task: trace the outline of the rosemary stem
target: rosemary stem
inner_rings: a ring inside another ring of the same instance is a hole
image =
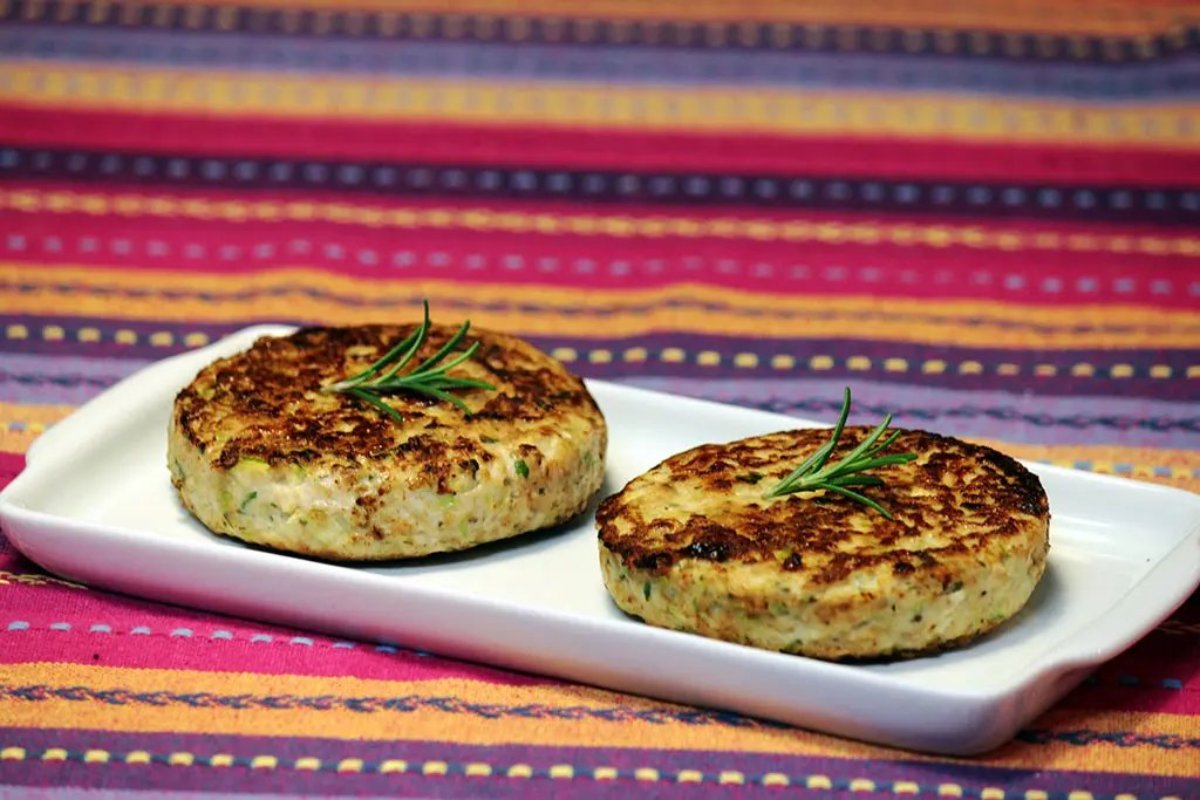
[[[423,318],[421,323],[363,371],[321,387],[322,392],[346,394],[370,405],[399,422],[404,416],[382,399],[385,395],[405,392],[414,393],[454,405],[467,416],[472,412],[461,398],[451,392],[455,390],[495,390],[495,386],[483,380],[451,375],[450,371],[472,358],[480,347],[480,341],[475,341],[460,352],[455,352],[470,330],[470,320],[464,321],[453,335],[431,355],[407,371],[402,372],[415,358],[427,340],[431,326],[428,301],[423,301]]]
[[[869,470],[910,462],[917,457],[915,453],[881,453],[892,445],[900,435],[900,431],[894,431],[880,443],[892,420],[890,414],[864,437],[852,450],[832,465],[827,464],[842,436],[849,413],[851,401],[850,388],[846,387],[839,417],[829,440],[803,460],[800,465],[764,494],[766,500],[797,493],[824,491],[840,495],[870,507],[889,519],[893,518],[891,513],[875,500],[849,487],[884,486],[884,480],[878,476],[862,474]]]

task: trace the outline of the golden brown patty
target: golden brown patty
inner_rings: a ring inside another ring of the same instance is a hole
[[[248,351],[210,364],[176,398],[169,436],[169,461],[173,481],[185,505],[211,530],[279,549],[332,559],[381,559],[455,550],[558,523],[581,511],[602,482],[606,443],[605,419],[581,381],[553,359],[516,337],[473,328],[462,348],[477,340],[482,344],[473,358],[453,369],[453,375],[488,381],[497,389],[456,391],[473,413],[468,416],[452,405],[405,393],[383,398],[404,417],[401,423],[351,396],[320,391],[324,385],[361,371],[412,330],[410,326],[372,326],[303,329],[290,336],[260,338]],[[434,324],[415,362],[435,352],[457,329]]]
[[[829,430],[810,429],[776,433],[725,444],[704,445],[669,458],[602,502],[597,515],[601,563],[607,588],[622,609],[653,624],[766,648],[830,659],[870,658],[917,654],[964,643],[1008,619],[1025,604],[1043,572],[1048,546],[1049,502],[1037,478],[1016,461],[992,449],[923,431],[904,431],[887,452],[916,452],[917,460],[875,471],[887,484],[865,490],[893,514],[893,521],[863,505],[838,495],[805,493],[765,500],[764,494],[829,438]],[[853,448],[869,429],[847,426],[830,464]]]

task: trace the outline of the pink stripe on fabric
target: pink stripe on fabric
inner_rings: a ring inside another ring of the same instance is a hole
[[[88,264],[101,268],[174,270],[183,286],[187,274],[242,275],[306,266],[362,280],[430,280],[594,288],[653,288],[686,281],[773,295],[796,293],[1006,301],[1040,305],[1129,304],[1185,309],[1194,307],[1199,284],[1194,257],[1093,251],[982,249],[964,246],[944,247],[773,241],[713,237],[636,239],[613,236],[551,234],[537,235],[457,230],[376,229],[327,223],[274,223],[262,226],[192,221],[183,229],[173,219],[96,219],[83,215],[24,215],[0,212],[0,229],[21,233],[0,238],[0,260],[21,264]]]
[[[568,126],[471,123],[324,119],[295,119],[246,115],[230,118],[159,111],[142,115],[137,125],[123,112],[3,103],[0,114],[8,121],[7,144],[120,152],[241,156],[248,154],[336,160],[365,159],[386,162],[501,166],[570,165],[577,169],[756,172],[926,178],[960,181],[1064,182],[1071,184],[1151,184],[1190,187],[1200,181],[1200,153],[1124,143],[1118,148],[1071,142],[1041,144],[926,137],[916,138],[859,136],[799,137],[742,131],[735,138],[722,133],[670,130],[630,130]]]
[[[265,626],[163,607],[163,612],[133,600],[83,590],[49,586],[33,587],[10,583],[0,589],[0,663],[22,663],[47,660],[121,667],[185,669],[208,671],[250,671],[263,673],[315,676],[353,675],[366,679],[416,681],[461,678],[506,685],[548,684],[548,679],[497,670],[393,646],[341,640],[302,631]],[[41,608],[57,609],[49,614]]]

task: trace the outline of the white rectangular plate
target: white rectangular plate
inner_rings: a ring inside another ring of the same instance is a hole
[[[174,396],[211,359],[246,348],[257,336],[287,333],[288,328],[262,327],[243,330],[217,344],[158,362],[106,391],[42,436],[30,451],[27,468],[0,496],[0,521],[15,546],[44,568],[69,578],[137,595],[332,633],[388,642],[690,704],[723,708],[883,744],[953,754],[970,754],[996,747],[1079,682],[1089,670],[1129,646],[1177,607],[1200,581],[1200,496],[1169,488],[1033,464],[1050,497],[1052,546],[1047,573],[1024,612],[991,635],[965,648],[937,656],[880,665],[841,665],[770,652],[651,627],[622,614],[610,601],[601,581],[591,512],[558,529],[452,556],[370,566],[335,565],[254,549],[211,534],[183,510],[169,482],[165,456],[167,423]],[[667,456],[698,444],[819,423],[592,381],[589,386],[608,420],[610,438],[605,495]]]

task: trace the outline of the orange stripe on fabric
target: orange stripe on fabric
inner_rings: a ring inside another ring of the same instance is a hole
[[[427,0],[353,0],[347,3],[322,0],[209,0],[208,5],[235,5],[242,7],[314,9],[332,11],[365,11],[494,16],[509,19],[516,17],[656,20],[664,22],[777,21],[815,25],[830,24],[960,29],[971,28],[1066,33],[1147,34],[1186,22],[1187,12],[1170,5],[1123,3],[1040,2],[1036,0],[974,0],[969,4],[948,0],[909,0],[903,3],[876,2],[848,3],[835,0],[793,0],[785,4],[769,0],[701,0],[685,3],[637,3],[626,0],[593,0],[583,4],[569,0],[459,0],[450,7]],[[171,0],[170,4],[188,4],[180,0]]]
[[[40,426],[45,427],[61,419],[75,409],[71,405],[31,405],[0,402],[0,422],[19,420],[34,426]]]
[[[482,207],[402,207],[319,201],[210,200],[206,198],[151,194],[48,191],[21,188],[0,190],[0,208],[24,213],[83,214],[94,217],[193,219],[231,223],[316,222],[380,229],[428,229],[556,235],[607,236],[624,239],[643,238],[717,239],[819,244],[947,248],[961,247],[976,250],[1100,253],[1146,256],[1200,257],[1200,238],[1188,235],[1033,231],[971,225],[826,221],[810,218],[689,217],[685,216],[500,211]]]
[[[1200,127],[1200,108],[1190,103],[1107,104],[909,92],[882,94],[711,86],[622,86],[580,83],[531,83],[322,75],[166,69],[142,70],[83,62],[66,65],[27,60],[6,62],[7,81],[0,88],[0,101],[40,106],[144,112],[180,112],[308,118],[336,116],[366,120],[407,119],[502,124],[586,125],[600,128],[784,133],[821,135],[848,134],[876,137],[937,136],[964,140],[1099,143],[1196,147],[1195,129]]]
[[[492,715],[445,711],[433,706],[410,712],[354,710],[331,703],[328,711],[311,708],[278,708],[282,701],[256,707],[247,700],[238,708],[221,706],[198,708],[184,702],[111,705],[105,702],[46,699],[36,703],[0,698],[0,713],[9,725],[20,727],[102,728],[107,730],[236,733],[252,735],[310,735],[315,731],[335,732],[345,738],[447,740],[480,743],[587,744],[609,739],[632,744],[653,734],[656,740],[669,731],[671,746],[699,749],[737,744],[776,751],[796,751],[811,735],[781,733],[771,728],[720,731],[719,726],[651,721],[539,717],[497,713],[500,706],[544,705],[553,708],[574,708],[647,710],[680,707],[590,688],[550,684],[538,687],[518,687],[453,679],[413,682],[364,680],[348,676],[329,678],[271,675],[269,689],[258,674],[97,667],[83,665],[38,663],[7,665],[0,669],[8,685],[84,686],[93,691],[126,691],[257,697],[391,698],[418,695],[425,697],[453,697],[462,702],[495,705]]]
[[[23,453],[49,426],[65,417],[74,410],[74,406],[58,405],[28,405],[8,403],[0,403],[0,451],[7,452]]]
[[[1077,468],[1080,463],[1088,465],[1087,471],[1124,477],[1140,481],[1163,484],[1200,493],[1200,453],[1180,449],[1126,447],[1106,445],[1046,445],[1006,442],[968,437],[1022,459],[1045,462],[1062,467]]]
[[[839,757],[926,760],[921,756],[796,729],[730,727],[670,721],[657,714],[654,722],[629,719],[615,722],[602,717],[495,715],[500,706],[640,710],[675,709],[679,706],[590,688],[560,685],[508,686],[453,679],[415,683],[359,680],[351,677],[321,678],[271,675],[269,688],[257,674],[119,668],[39,663],[7,665],[0,674],[6,684],[134,692],[174,694],[281,698],[286,696],[336,698],[453,697],[465,704],[493,705],[489,715],[440,710],[435,704],[416,711],[363,711],[313,708],[237,707],[198,708],[188,703],[123,704],[50,698],[36,701],[0,699],[0,713],[10,726],[28,728],[100,729],[127,732],[197,732],[259,736],[335,736],[342,739],[452,741],[467,744],[521,744],[567,746],[604,746],[804,754]],[[967,763],[1026,768],[1086,769],[1185,775],[1194,771],[1193,753],[1148,746],[1120,747],[1121,760],[1111,758],[1116,746],[1079,747],[1062,741],[1039,744],[1012,742],[982,759],[970,759]],[[1177,715],[1053,711],[1031,724],[1036,729],[1070,731],[1085,727],[1091,731],[1193,736],[1196,719]]]
[[[613,336],[627,336],[665,330],[770,338],[864,337],[892,341],[1024,349],[1073,348],[1200,347],[1200,312],[1128,306],[1036,306],[987,301],[940,301],[935,305],[920,299],[826,296],[782,296],[694,284],[678,284],[652,289],[565,289],[533,284],[521,286],[521,309],[494,310],[513,301],[511,285],[423,281],[398,283],[336,275],[309,269],[289,269],[240,275],[234,290],[226,277],[149,270],[132,273],[97,268],[40,266],[35,272],[22,265],[0,262],[0,281],[20,284],[20,292],[0,288],[0,307],[37,315],[119,316],[123,319],[226,322],[260,319],[302,319],[329,324],[351,324],[369,318],[386,321],[408,318],[420,299],[427,298],[436,306],[451,301],[478,325],[536,335]],[[170,303],[154,294],[171,292]],[[217,295],[221,299],[199,299],[201,294]],[[312,297],[313,291],[325,292],[329,297]]]
[[[1148,774],[1195,776],[1195,749],[1190,747],[1166,748],[1145,744],[1126,744],[1095,742],[1086,747],[1066,742],[1043,744],[1014,740],[988,755],[985,762],[990,766],[1107,772],[1138,772]],[[1100,712],[1088,709],[1054,708],[1027,726],[1043,732],[1117,734],[1130,734],[1147,737],[1176,737],[1195,740],[1197,732],[1197,717],[1139,712]]]

